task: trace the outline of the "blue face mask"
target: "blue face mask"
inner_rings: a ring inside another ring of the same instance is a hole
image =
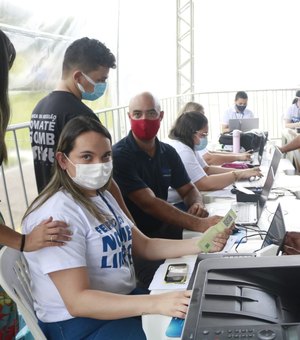
[[[196,151],[200,151],[206,148],[208,143],[208,141],[207,137],[203,137],[200,139],[200,143],[199,144],[195,144],[194,146],[194,150]]]
[[[82,74],[86,79],[86,80],[94,86],[94,91],[90,93],[91,92],[86,92],[81,84],[77,83],[77,85],[82,94],[82,99],[87,100],[93,101],[101,97],[104,93],[107,85],[106,82],[102,82],[98,83],[94,82],[91,78],[83,73]]]

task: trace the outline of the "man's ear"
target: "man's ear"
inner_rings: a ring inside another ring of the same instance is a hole
[[[67,168],[67,163],[68,161],[65,155],[61,152],[57,152],[55,158],[56,156],[56,159],[58,163],[61,168],[61,169],[66,170]]]
[[[164,116],[164,111],[161,111],[160,114],[160,120],[162,120]]]
[[[73,73],[73,78],[76,83],[78,83],[80,79],[82,76],[82,72],[79,70],[75,70]]]

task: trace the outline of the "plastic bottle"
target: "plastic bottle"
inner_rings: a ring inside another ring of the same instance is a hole
[[[233,152],[235,153],[239,153],[240,151],[240,130],[233,130]]]

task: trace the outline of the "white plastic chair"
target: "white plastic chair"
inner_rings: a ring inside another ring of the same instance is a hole
[[[0,252],[0,284],[6,292],[16,304],[34,338],[37,340],[46,340],[46,338],[39,326],[34,312],[32,296],[31,295],[29,274],[26,260],[23,254],[16,250],[7,247],[3,247]]]

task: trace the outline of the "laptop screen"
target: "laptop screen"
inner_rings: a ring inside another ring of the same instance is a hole
[[[271,244],[280,245],[285,235],[286,231],[283,214],[282,211],[280,203],[279,203],[275,212],[269,228],[266,236],[265,237],[261,248],[263,248]]]
[[[259,219],[261,215],[267,200],[274,182],[274,173],[273,168],[274,167],[270,166],[268,172],[264,185],[262,188],[262,191],[260,197],[259,195],[258,208],[258,217]]]
[[[254,129],[258,129],[259,125],[259,118],[243,118],[241,119],[229,119],[229,130],[233,130],[237,129],[243,131],[248,131]]]
[[[276,146],[275,145],[274,153],[272,158],[271,165],[269,165],[273,168],[274,174],[275,175],[276,175],[280,160],[282,158],[282,154],[278,147]]]

